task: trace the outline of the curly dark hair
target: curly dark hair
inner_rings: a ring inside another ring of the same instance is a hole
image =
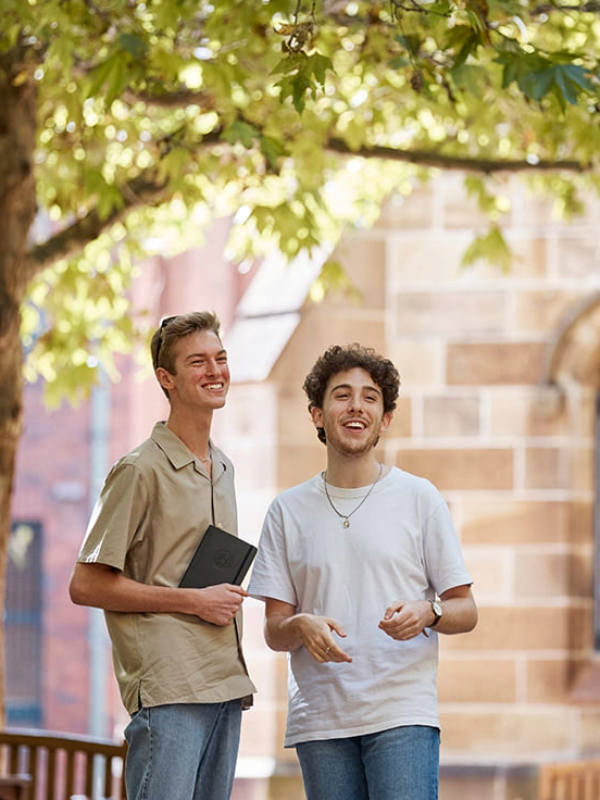
[[[303,388],[309,400],[309,412],[314,408],[322,408],[326,389],[331,378],[337,374],[357,367],[366,370],[382,392],[384,413],[390,413],[395,409],[399,393],[400,381],[399,372],[391,361],[377,353],[373,348],[364,347],[357,343],[344,346],[336,345],[329,348],[317,360],[305,379]],[[317,428],[318,439],[325,443],[326,439],[324,429]]]

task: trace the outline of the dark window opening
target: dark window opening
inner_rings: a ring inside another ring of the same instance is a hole
[[[17,726],[42,727],[41,669],[42,621],[41,617],[42,601],[42,567],[41,563],[42,531],[40,522],[24,521],[14,521],[11,527],[6,579],[5,613],[6,667],[6,706],[7,724]]]

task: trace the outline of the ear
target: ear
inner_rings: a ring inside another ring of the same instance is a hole
[[[168,390],[174,388],[174,384],[172,376],[166,369],[162,367],[158,367],[155,372],[156,377],[158,381],[162,388]]]
[[[383,414],[381,425],[381,431],[386,432],[391,424],[393,416],[393,412],[387,412]]]
[[[313,407],[310,411],[311,417],[315,428],[324,428],[323,419],[323,414],[322,409],[317,407]]]

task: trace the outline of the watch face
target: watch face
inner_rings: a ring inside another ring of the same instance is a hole
[[[442,608],[439,602],[437,601],[432,601],[432,606],[433,610],[437,617],[436,622],[442,615]]]

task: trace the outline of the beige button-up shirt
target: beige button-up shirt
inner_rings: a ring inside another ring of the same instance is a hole
[[[91,518],[78,562],[108,564],[133,580],[159,586],[173,587],[177,586],[207,526],[212,523],[237,536],[237,519],[233,465],[222,452],[212,445],[212,481],[199,459],[162,423],[156,423],[149,439],[118,461],[110,471]],[[176,703],[198,703],[221,702],[250,695],[255,689],[248,675],[241,648],[242,618],[241,609],[234,624],[223,627],[207,623],[194,616],[159,613],[105,613],[113,650],[113,662],[124,705],[131,715],[140,707]]]

